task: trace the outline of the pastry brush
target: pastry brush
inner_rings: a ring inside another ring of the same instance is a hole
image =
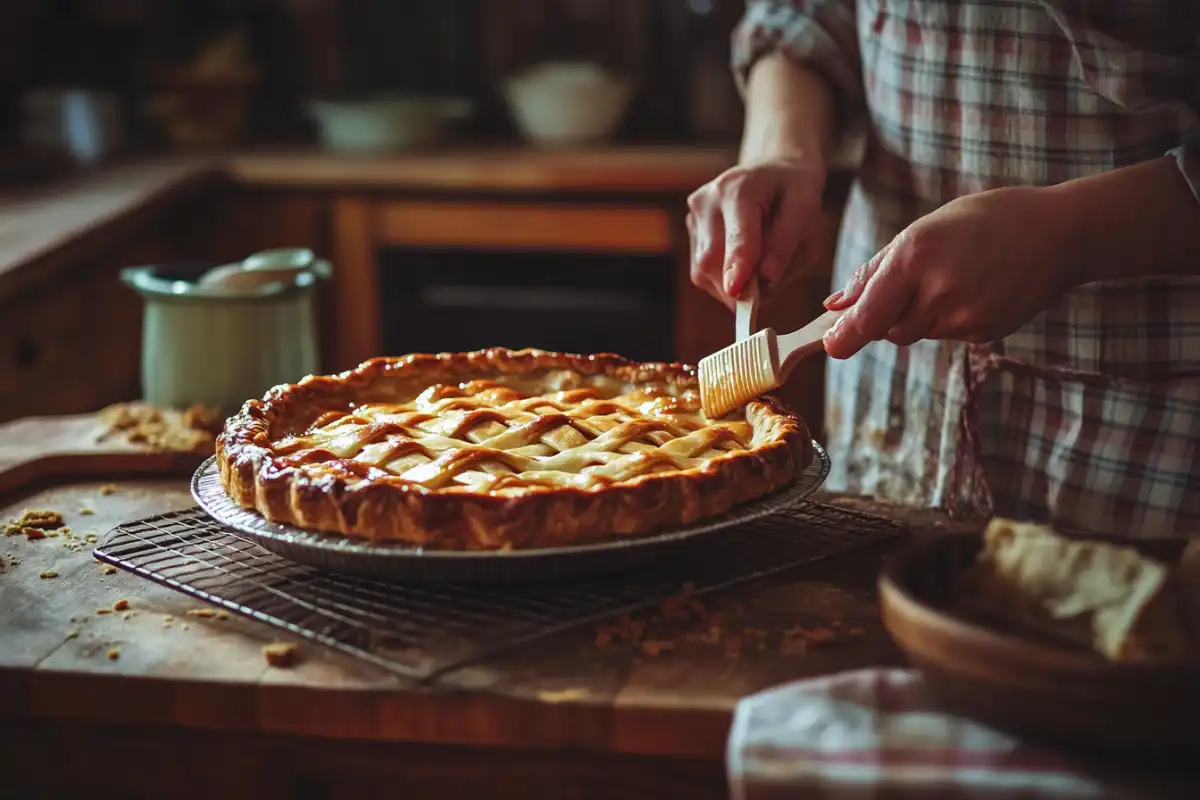
[[[737,302],[735,326],[735,343],[702,359],[698,365],[702,407],[707,418],[715,419],[782,385],[796,364],[807,356],[823,351],[823,338],[843,312],[828,311],[798,330],[779,336],[771,327],[755,332],[759,296],[757,285],[752,282]]]

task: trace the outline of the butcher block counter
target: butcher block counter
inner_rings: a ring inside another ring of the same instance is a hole
[[[907,527],[889,540],[764,580],[704,596],[689,614],[649,611],[624,621],[624,635],[612,620],[561,633],[422,684],[96,561],[91,552],[117,524],[194,505],[186,480],[202,457],[192,453],[152,453],[109,433],[96,416],[23,419],[0,428],[0,522],[9,522],[27,509],[59,511],[67,528],[36,539],[11,529],[0,541],[0,759],[6,796],[239,797],[365,797],[387,785],[414,797],[724,797],[724,745],[734,703],[748,693],[793,679],[900,659],[880,624],[873,587],[882,560],[912,535],[952,528],[938,515],[851,498],[821,497],[822,502],[897,520]],[[263,647],[279,644],[295,661],[278,667],[269,663]]]

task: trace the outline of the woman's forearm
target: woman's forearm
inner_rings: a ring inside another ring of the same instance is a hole
[[[739,162],[744,164],[769,158],[786,157],[804,161],[808,166],[824,172],[837,138],[838,114],[832,89],[823,77],[780,52],[760,58],[751,69],[746,86],[746,120]]]
[[[1058,196],[1057,207],[1062,209],[1062,221],[1068,231],[1066,259],[1073,269],[1077,283],[1146,277],[1173,274],[1200,274],[1200,206],[1171,157],[1163,158],[1060,184],[1046,190]]]

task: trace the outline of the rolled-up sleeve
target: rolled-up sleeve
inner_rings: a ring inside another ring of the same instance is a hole
[[[748,0],[744,16],[734,31],[732,39],[732,65],[739,89],[744,93],[750,69],[759,58],[778,50],[822,75],[834,89],[844,120],[855,116],[863,101],[862,67],[856,25],[855,0]]]

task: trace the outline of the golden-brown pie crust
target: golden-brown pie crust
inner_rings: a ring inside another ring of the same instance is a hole
[[[352,370],[333,376],[310,376],[295,384],[274,387],[262,400],[249,400],[226,424],[215,445],[223,488],[235,502],[273,521],[307,529],[381,541],[398,541],[433,549],[494,550],[564,546],[617,536],[641,535],[723,514],[738,504],[767,495],[795,480],[812,459],[811,439],[805,424],[779,401],[767,396],[712,423],[698,416],[699,396],[695,368],[678,364],[632,362],[615,355],[580,356],[535,350],[492,349],[474,352],[372,359]],[[696,426],[754,431],[745,448],[722,452],[697,466],[648,473],[588,486],[527,484],[520,480],[503,491],[475,491],[457,484],[432,488],[321,449],[317,466],[297,467],[295,443],[318,429],[323,418],[353,415],[374,405],[408,403],[425,391],[445,391],[449,397],[459,397],[459,388],[486,381],[504,385],[499,391],[562,398],[557,392],[599,395],[595,403],[631,390],[665,398],[665,420],[677,409]]]

